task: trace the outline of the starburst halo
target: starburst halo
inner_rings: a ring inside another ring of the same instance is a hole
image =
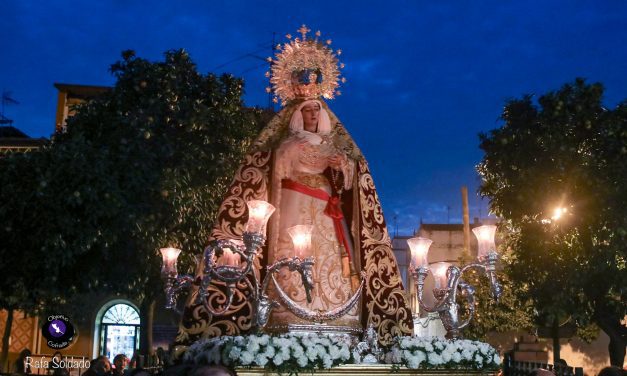
[[[268,60],[271,64],[270,72],[266,72],[266,77],[269,77],[271,86],[265,89],[269,92],[274,92],[274,103],[280,98],[282,106],[295,98],[308,99],[322,98],[332,99],[341,94],[338,88],[340,82],[344,83],[346,80],[340,76],[340,68],[344,68],[344,64],[340,63],[338,57],[342,53],[339,49],[335,52],[329,47],[332,43],[330,38],[323,42],[319,39],[321,35],[320,31],[315,32],[313,39],[308,39],[307,34],[311,31],[303,24],[297,32],[301,34],[301,37],[292,38],[290,34],[285,35],[289,42],[276,47],[275,59],[269,56]],[[305,79],[306,83],[296,81]]]

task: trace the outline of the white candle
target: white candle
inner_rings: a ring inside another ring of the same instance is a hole
[[[292,239],[293,244],[295,253],[295,256],[302,258],[308,255],[308,253],[311,243],[311,239],[312,235],[313,227],[312,225],[297,225],[291,227],[287,230]]]
[[[447,287],[447,270],[451,264],[446,262],[438,262],[431,265],[431,271],[433,275],[435,283],[435,288],[443,289]]]
[[[240,258],[239,254],[233,252],[228,248],[224,248],[222,257],[221,257],[223,264],[231,266],[239,266],[240,262]]]

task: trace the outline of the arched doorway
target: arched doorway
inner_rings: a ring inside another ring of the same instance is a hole
[[[129,304],[121,302],[117,302],[112,305],[105,305],[106,309],[100,316],[99,325],[100,331],[99,354],[104,355],[111,359],[116,355],[124,354],[131,358],[139,346],[140,318],[138,310]]]

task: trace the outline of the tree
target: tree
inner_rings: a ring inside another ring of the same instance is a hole
[[[55,276],[55,271],[47,259],[37,256],[42,254],[39,249],[33,249],[34,243],[29,241],[36,233],[38,225],[33,211],[38,205],[37,187],[37,166],[43,156],[38,152],[15,154],[0,159],[0,221],[1,225],[0,230],[0,255],[0,307],[8,312],[2,337],[0,360],[0,371],[6,365],[13,319],[17,311],[30,315],[36,314],[47,297],[54,296],[49,288],[50,282]]]
[[[502,273],[497,274],[497,278],[503,289],[499,300],[493,299],[489,280],[486,276],[473,269],[464,276],[464,280],[475,288],[475,311],[473,319],[463,331],[464,338],[485,341],[489,332],[503,333],[514,330],[529,330],[533,328],[532,313],[532,308],[528,301],[520,301],[516,294],[516,286]],[[468,305],[465,299],[460,299],[462,315],[466,315],[468,311]]]
[[[112,65],[111,69],[117,80],[111,91],[76,108],[76,114],[69,119],[66,133],[55,136],[50,147],[43,151],[46,156],[38,176],[39,216],[48,218],[35,239],[31,239],[48,257],[60,261],[53,280],[62,305],[78,293],[100,291],[123,294],[139,301],[143,325],[140,342],[140,352],[152,352],[151,329],[155,300],[163,291],[160,275],[160,248],[169,245],[183,248],[181,263],[190,267],[194,256],[206,245],[215,212],[238,164],[264,117],[263,111],[244,108],[242,100],[243,82],[229,75],[217,76],[200,74],[186,52],[178,50],[166,52],[164,62],[152,62],[136,57],[132,51],[124,51],[122,60]]]
[[[509,277],[518,286],[521,299],[527,299],[536,307],[536,324],[545,325],[567,316],[582,330],[589,322],[598,325],[610,338],[609,350],[611,363],[622,367],[627,339],[627,328],[621,321],[627,313],[627,189],[627,102],[620,103],[613,111],[602,106],[603,88],[601,84],[587,84],[580,78],[573,83],[564,85],[561,89],[541,96],[536,104],[529,95],[508,102],[502,115],[503,126],[480,136],[484,157],[478,168],[483,180],[480,192],[490,198],[492,211],[503,219],[508,231],[506,246],[512,250],[511,262],[507,270]]]

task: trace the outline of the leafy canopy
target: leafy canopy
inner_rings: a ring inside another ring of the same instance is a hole
[[[8,226],[3,226],[3,240],[9,226],[15,235],[3,246],[16,255],[25,248],[26,252],[14,258],[45,258],[49,262],[34,264],[47,269],[37,282],[62,301],[72,297],[75,292],[95,291],[124,294],[139,301],[152,300],[162,292],[159,270],[161,263],[158,249],[168,245],[182,247],[181,263],[190,269],[193,258],[206,244],[215,213],[228,184],[244,153],[263,121],[265,115],[259,110],[245,108],[242,101],[243,81],[228,75],[200,74],[185,50],[167,51],[163,62],[152,62],[136,57],[132,51],[124,51],[122,60],[112,65],[111,70],[118,81],[110,91],[77,107],[76,114],[68,119],[67,132],[55,136],[50,146],[29,157],[38,160],[25,169],[29,172],[14,186],[2,190],[3,197],[10,197],[14,204],[10,209],[15,215]],[[14,165],[15,175],[21,175],[20,166]],[[9,213],[1,211],[3,222]]]
[[[545,324],[555,318],[571,317],[580,328],[592,321],[599,323],[601,316],[622,319],[627,312],[627,238],[627,103],[623,102],[611,111],[602,106],[603,87],[599,84],[588,84],[579,79],[541,97],[535,103],[531,95],[509,101],[502,114],[503,126],[480,136],[484,157],[477,168],[483,180],[480,192],[491,198],[491,209],[507,226],[506,247],[511,251],[507,270],[509,277],[518,288],[519,296],[534,303],[538,324]]]

